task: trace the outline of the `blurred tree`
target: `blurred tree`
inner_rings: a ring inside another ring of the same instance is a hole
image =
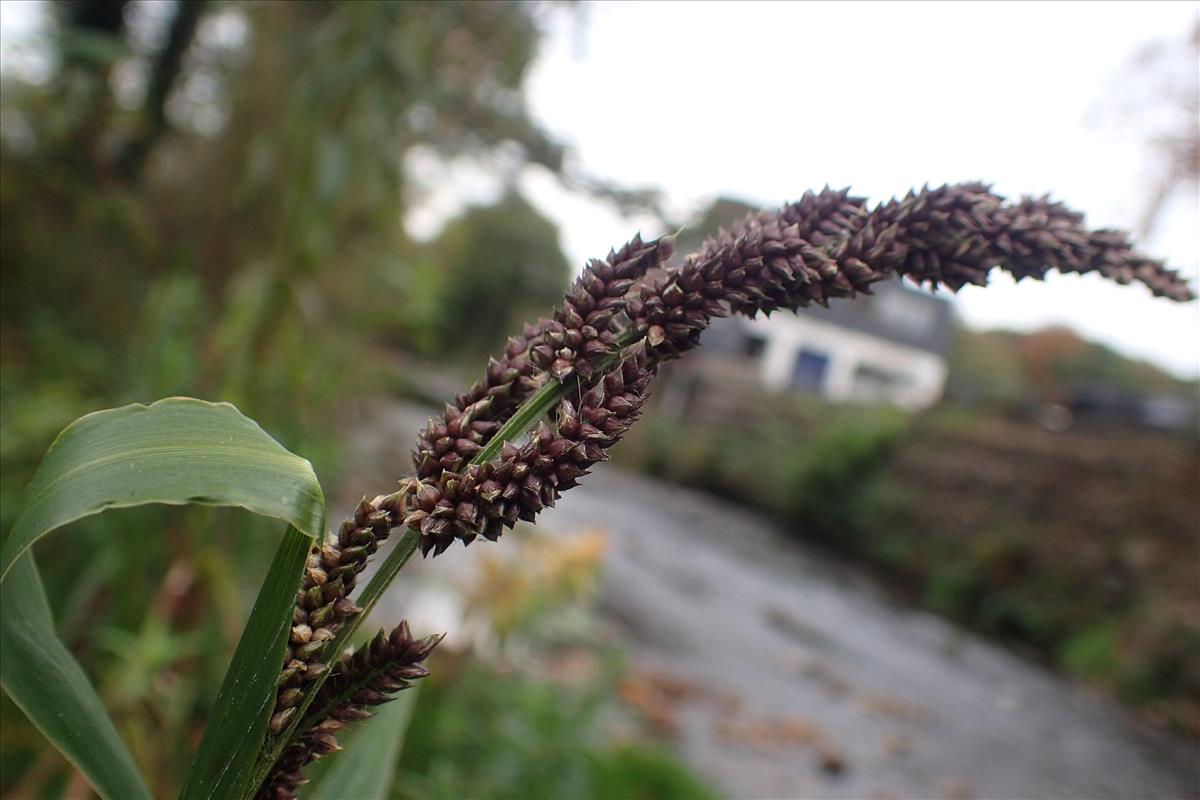
[[[447,224],[432,248],[444,299],[442,350],[462,344],[480,350],[493,350],[510,334],[520,330],[521,321],[543,315],[561,298],[569,277],[569,264],[560,247],[558,229],[519,194],[511,189],[496,205],[470,208]]]
[[[1144,237],[1150,234],[1172,197],[1183,190],[1195,193],[1200,183],[1200,69],[1200,19],[1186,35],[1174,39],[1149,43],[1138,51],[1090,114],[1101,124],[1133,131],[1142,141],[1146,156],[1146,196],[1134,228],[1137,234]]]
[[[1088,341],[1072,330],[1064,327],[1050,327],[1015,338],[1015,344],[1025,372],[1033,388],[1041,398],[1062,399],[1081,387],[1093,386],[1128,392],[1140,392],[1176,388],[1183,383],[1149,363],[1125,357],[1103,345]]]
[[[357,399],[379,389],[386,362],[376,345],[379,330],[404,346],[440,308],[411,315],[417,278],[444,278],[426,247],[410,241],[402,221],[422,191],[409,168],[414,153],[471,161],[481,172],[538,165],[559,175],[565,184],[635,203],[648,200],[579,175],[561,147],[530,118],[522,91],[539,39],[543,4],[509,1],[392,3],[118,2],[69,1],[23,7],[19,13],[40,15],[47,29],[32,69],[4,61],[0,113],[0,531],[10,527],[23,486],[52,437],[66,421],[88,410],[172,394],[193,394],[235,401],[290,447],[312,458],[320,475],[333,475],[337,456],[331,412],[349,413]],[[142,761],[158,761],[156,742],[195,740],[236,632],[221,621],[238,619],[272,544],[269,536],[235,536],[247,520],[163,514],[127,530],[101,517],[87,526],[88,547],[46,554],[42,567],[53,597],[70,596],[78,631],[104,626],[161,641],[147,604],[176,561],[195,568],[188,608],[220,609],[219,613],[173,617],[166,623],[172,637],[198,631],[207,642],[202,659],[155,645],[142,677],[185,685],[123,707],[119,725]],[[454,314],[461,306],[490,311],[482,297],[520,285],[535,306],[561,291],[567,273],[552,226],[514,198],[483,222],[501,241],[489,251],[472,231],[480,260],[456,249]],[[102,690],[124,691],[128,665],[97,648],[81,654]],[[8,791],[41,745],[27,730],[21,747],[6,748],[2,791]],[[169,521],[186,532],[124,556],[129,535]],[[148,767],[163,794],[186,765],[162,761]],[[509,251],[505,284],[493,284],[498,254]],[[443,347],[461,346],[451,328]]]
[[[145,159],[157,141],[169,129],[166,106],[168,97],[182,69],[184,56],[190,48],[208,0],[178,0],[167,33],[166,42],[153,58],[137,131],[124,144],[118,156],[120,171],[127,179],[136,179]]]
[[[308,3],[94,3],[64,0],[57,15],[62,53],[47,78],[5,71],[4,126],[0,134],[0,213],[23,224],[5,226],[2,280],[5,335],[9,365],[38,362],[42,376],[86,383],[86,394],[115,399],[175,392],[221,394],[289,434],[305,435],[304,411],[346,395],[352,353],[381,324],[404,344],[425,333],[412,327],[436,314],[408,313],[407,285],[421,279],[422,259],[403,228],[404,211],[423,189],[408,178],[408,158],[416,149],[442,159],[469,159],[485,172],[500,165],[510,174],[531,163],[552,170],[568,185],[634,204],[654,201],[645,193],[623,192],[577,172],[561,147],[529,117],[521,90],[539,38],[543,4],[515,2]],[[204,312],[190,345],[193,368],[168,371],[177,381],[165,386],[129,375],[149,360],[136,353],[155,284],[176,274],[194,274]],[[50,354],[41,331],[60,344],[95,348],[89,367],[79,371],[74,347]],[[276,397],[301,389],[311,393],[305,405],[278,404]],[[462,282],[457,296],[488,280]]]
[[[1158,392],[1179,393],[1194,391],[1192,387],[1146,362],[1128,358],[1103,345],[1089,341],[1066,327],[1049,327],[1028,333],[1001,330],[983,331],[959,330],[952,350],[947,394],[950,398],[981,403],[990,402],[1007,406],[1029,401],[1069,402],[1080,391],[1100,390],[1131,395],[1141,395]]]
[[[1028,393],[1027,380],[1022,362],[1015,343],[1016,334],[1005,331],[974,331],[959,324],[954,334],[950,355],[946,394],[948,399],[975,403],[993,403],[1004,406],[1013,406],[1025,399]]]
[[[126,0],[59,0],[58,7],[65,25],[72,28],[115,36],[120,35],[124,26],[124,14],[127,4]]]

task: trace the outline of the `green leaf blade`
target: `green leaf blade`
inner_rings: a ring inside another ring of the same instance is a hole
[[[154,503],[234,506],[283,520],[315,538],[323,532],[324,499],[310,463],[288,451],[232,405],[185,398],[170,398],[148,405],[135,404],[88,414],[68,426],[53,442],[27,491],[25,506],[0,554],[0,580],[24,551],[45,534],[72,521],[109,509]]]
[[[151,794],[83,670],[55,635],[51,612],[32,554],[27,553],[18,559],[0,588],[0,604],[4,608],[0,630],[0,681],[15,703],[30,720],[88,779],[103,798],[152,798]]]
[[[300,578],[313,539],[290,526],[266,577],[226,674],[180,796],[186,800],[201,798],[237,798],[245,796],[249,780],[265,736],[274,701],[276,685],[283,663],[283,653],[291,628],[292,611]]]
[[[0,590],[5,600],[0,629],[5,655],[0,661],[0,679],[9,695],[39,729],[74,763],[106,800],[149,797],[129,754],[81,667],[58,639],[30,548],[41,537],[72,521],[109,509],[153,503],[234,506],[290,523],[240,642],[187,782],[195,796],[236,797],[261,749],[292,615],[295,592],[309,547],[324,533],[324,497],[310,463],[288,451],[230,404],[171,397],[147,406],[137,404],[86,415],[63,430],[47,452],[28,489],[25,507],[0,551]]]

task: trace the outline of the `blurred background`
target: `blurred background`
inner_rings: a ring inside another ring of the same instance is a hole
[[[717,228],[830,183],[881,200],[925,183],[985,179],[1006,195],[1053,193],[1101,225],[1132,229],[1146,250],[1195,279],[1200,271],[1200,7],[1178,4],[395,3],[7,0],[0,5],[0,530],[9,531],[39,457],[62,426],[91,410],[178,394],[232,401],[318,470],[335,518],[404,475],[416,429],[440,402],[466,386],[521,321],[547,313],[581,265],[632,237],[679,230],[684,253]],[[1200,303],[1175,304],[1089,276],[1053,276],[1043,285],[997,283],[952,297],[898,284],[829,309],[714,325],[700,354],[665,373],[646,418],[601,468],[538,526],[407,570],[378,613],[381,626],[407,615],[417,633],[451,632],[419,699],[393,794],[403,798],[1200,797]],[[140,509],[95,517],[37,551],[62,635],[84,663],[156,793],[175,792],[279,533],[232,510]],[[4,697],[0,702],[0,791],[6,797],[87,797],[89,789]]]

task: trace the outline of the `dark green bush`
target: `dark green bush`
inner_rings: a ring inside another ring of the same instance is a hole
[[[809,442],[789,448],[780,470],[781,511],[808,535],[836,544],[863,537],[867,529],[872,505],[882,473],[904,430],[903,417],[895,412],[881,410],[873,412],[852,412],[837,416]]]

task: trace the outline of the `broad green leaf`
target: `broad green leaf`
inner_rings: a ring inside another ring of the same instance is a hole
[[[414,687],[402,692],[396,699],[380,708],[374,717],[362,723],[349,741],[345,751],[335,756],[331,766],[311,792],[304,793],[316,800],[381,800],[388,797],[419,688]]]
[[[150,793],[83,670],[55,635],[51,613],[32,554],[27,553],[19,558],[0,587],[0,606],[3,610],[0,632],[0,680],[14,702],[67,759],[84,773],[98,793],[104,798],[151,798]]]
[[[147,406],[135,404],[85,415],[66,428],[50,446],[27,491],[25,505],[0,555],[0,580],[28,547],[45,534],[72,521],[108,509],[153,503],[234,506],[286,521],[313,537],[321,535],[325,501],[310,463],[288,451],[230,404],[209,402],[188,398],[167,398]]]
[[[283,654],[290,630],[296,591],[312,539],[290,526],[261,589],[225,677],[181,793],[180,798],[240,798],[248,792],[247,784],[263,743],[274,700],[277,680],[283,664]]]
[[[52,444],[27,491],[26,504],[0,554],[0,591],[5,601],[0,627],[4,648],[0,676],[9,695],[106,798],[147,797],[144,785],[128,776],[133,763],[81,668],[57,639],[29,547],[42,536],[67,523],[107,509],[152,503],[236,506],[291,523],[224,681],[218,704],[188,782],[190,786],[212,788],[208,796],[225,798],[224,788],[246,779],[265,737],[265,714],[273,697],[275,674],[280,669],[295,590],[309,545],[324,532],[324,499],[309,462],[289,452],[230,404],[171,397],[148,406],[134,405],[89,414],[68,426]],[[38,669],[48,659],[54,660],[55,669]]]

